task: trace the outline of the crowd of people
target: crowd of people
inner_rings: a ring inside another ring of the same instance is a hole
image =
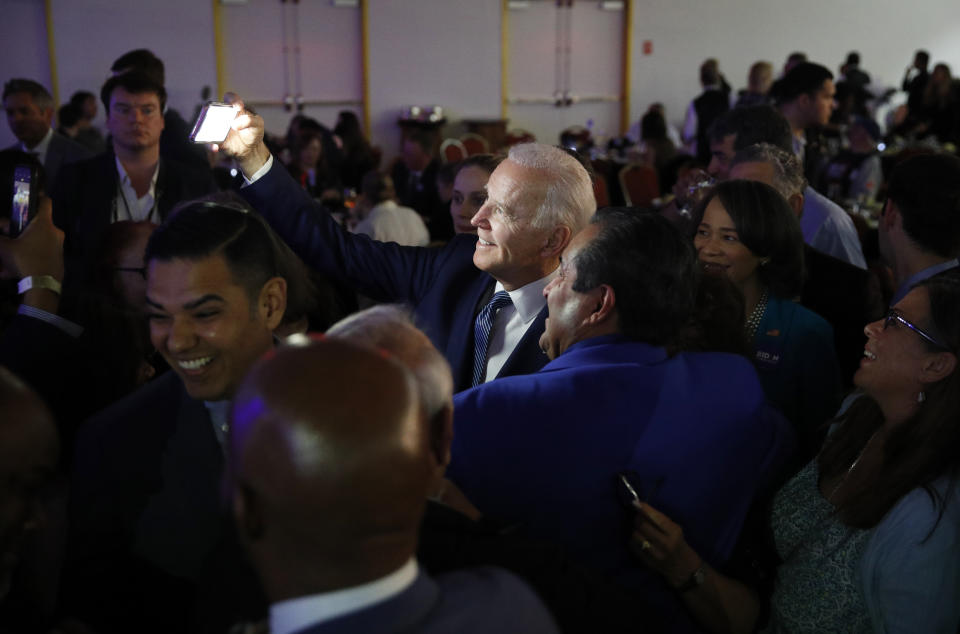
[[[656,103],[642,116],[636,158],[653,169],[663,197],[649,208],[598,205],[595,164],[571,148],[530,141],[445,164],[429,131],[407,132],[397,161],[385,168],[353,112],[343,111],[332,128],[299,113],[279,137],[236,94],[227,97],[239,114],[216,149],[189,142],[188,122],[167,105],[163,62],[143,48],[118,57],[100,91],[108,134],[95,130],[96,96],[80,91],[57,112],[48,90],[28,78],[6,81],[2,98],[17,145],[0,153],[0,200],[13,200],[25,169],[32,175],[32,220],[16,235],[8,212],[0,216],[0,632],[303,632],[959,632],[960,628],[960,179],[960,102],[948,68],[919,50],[902,83],[907,104],[885,121],[857,53],[849,54],[838,76],[796,52],[777,79],[769,61],[752,65],[746,89],[736,96],[713,58],[699,69],[703,92],[691,102],[679,135]]]

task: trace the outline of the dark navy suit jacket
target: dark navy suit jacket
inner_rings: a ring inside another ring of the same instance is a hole
[[[669,358],[663,349],[615,336],[602,336],[578,342],[536,374],[502,379],[469,390],[455,396],[455,430],[449,476],[482,512],[520,524],[519,533],[530,537],[551,538],[568,547],[573,556],[632,587],[663,592],[662,583],[644,570],[627,550],[633,513],[618,499],[617,474],[628,470],[640,497],[681,525],[688,542],[710,563],[720,567],[730,557],[755,494],[785,460],[793,445],[790,425],[767,405],[756,373],[747,358],[721,353],[681,353]],[[680,611],[679,600],[665,591],[664,604]]]
[[[94,257],[102,235],[112,221],[113,207],[119,181],[115,156],[111,149],[89,160],[77,162],[64,169],[57,187],[53,192],[55,224],[66,233],[65,249],[68,256]],[[161,158],[155,192],[157,212],[154,222],[162,222],[176,204],[211,193],[217,189],[209,171],[195,170],[190,166]]]
[[[550,634],[558,631],[549,614],[529,588],[507,572],[492,568],[478,568],[446,574],[433,579],[421,572],[412,585],[399,594],[387,600],[356,612],[301,630],[297,634],[386,634],[390,633],[419,634],[447,633]]]
[[[293,180],[276,159],[271,170],[251,186],[240,191],[303,260],[321,272],[353,286],[362,293],[378,301],[403,302],[412,305],[417,315],[417,323],[451,364],[457,391],[471,386],[473,359],[473,322],[495,280],[472,263],[477,236],[460,234],[442,248],[403,247],[395,243],[384,243],[345,231]],[[538,346],[547,312],[545,305],[504,365],[497,377],[531,373],[540,369],[548,361]]]
[[[71,522],[64,594],[69,612],[101,632],[169,632],[174,631],[221,632],[237,621],[261,618],[267,606],[251,568],[245,564],[222,492],[223,453],[204,404],[188,396],[180,379],[170,371],[87,421],[79,436],[71,494]]]

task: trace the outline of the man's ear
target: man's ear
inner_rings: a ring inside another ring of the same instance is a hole
[[[558,225],[550,231],[541,250],[541,255],[545,258],[555,258],[560,256],[572,237],[572,232],[569,226],[563,225]]]
[[[594,302],[593,309],[583,323],[593,326],[600,325],[615,316],[616,299],[614,290],[610,285],[603,284],[589,292],[597,297],[590,299]]]
[[[244,541],[254,542],[264,537],[265,531],[255,493],[245,484],[238,483],[233,492],[233,515],[237,529]]]
[[[453,405],[452,401],[444,405],[443,409],[434,416],[430,423],[431,436],[430,441],[432,450],[439,468],[438,476],[443,474],[451,459],[451,448],[453,436]]]
[[[49,108],[42,111],[42,116],[48,126],[52,126],[53,119],[54,115],[54,108]]]
[[[957,357],[951,352],[942,351],[934,354],[924,365],[921,371],[921,382],[927,384],[931,384],[941,380],[949,375],[955,370],[957,363]]]
[[[788,202],[793,210],[798,219],[801,218],[803,210],[805,199],[803,194],[798,192],[793,194],[788,198]]]
[[[273,330],[281,323],[286,309],[287,301],[287,283],[285,279],[281,277],[274,277],[267,281],[262,288],[259,296],[257,308],[261,316],[265,321],[269,329]]]

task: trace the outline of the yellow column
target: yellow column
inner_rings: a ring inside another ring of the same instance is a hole
[[[362,87],[362,104],[363,110],[362,114],[364,130],[368,140],[371,135],[371,126],[369,78],[369,11],[368,0],[360,0],[361,20]]]
[[[630,90],[633,35],[633,0],[625,0],[625,9],[624,40],[622,48],[623,52],[622,73],[621,118],[621,134],[626,134],[631,124],[630,119]]]
[[[45,0],[45,15],[47,34],[48,50],[50,69],[50,89],[54,104],[54,110],[56,111],[60,104],[56,50],[54,29],[53,24],[52,0]]]

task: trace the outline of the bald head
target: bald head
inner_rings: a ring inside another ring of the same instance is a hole
[[[425,500],[433,479],[433,461],[414,379],[402,365],[373,350],[326,339],[304,347],[280,348],[274,356],[257,364],[241,386],[234,402],[229,461],[238,526],[272,600],[341,588],[378,578],[400,567],[412,555]]]
[[[41,517],[39,491],[55,470],[59,450],[57,432],[49,410],[34,392],[5,368],[0,367],[0,600],[4,597],[9,589],[11,577],[17,563],[19,550],[25,534],[38,527]]]

